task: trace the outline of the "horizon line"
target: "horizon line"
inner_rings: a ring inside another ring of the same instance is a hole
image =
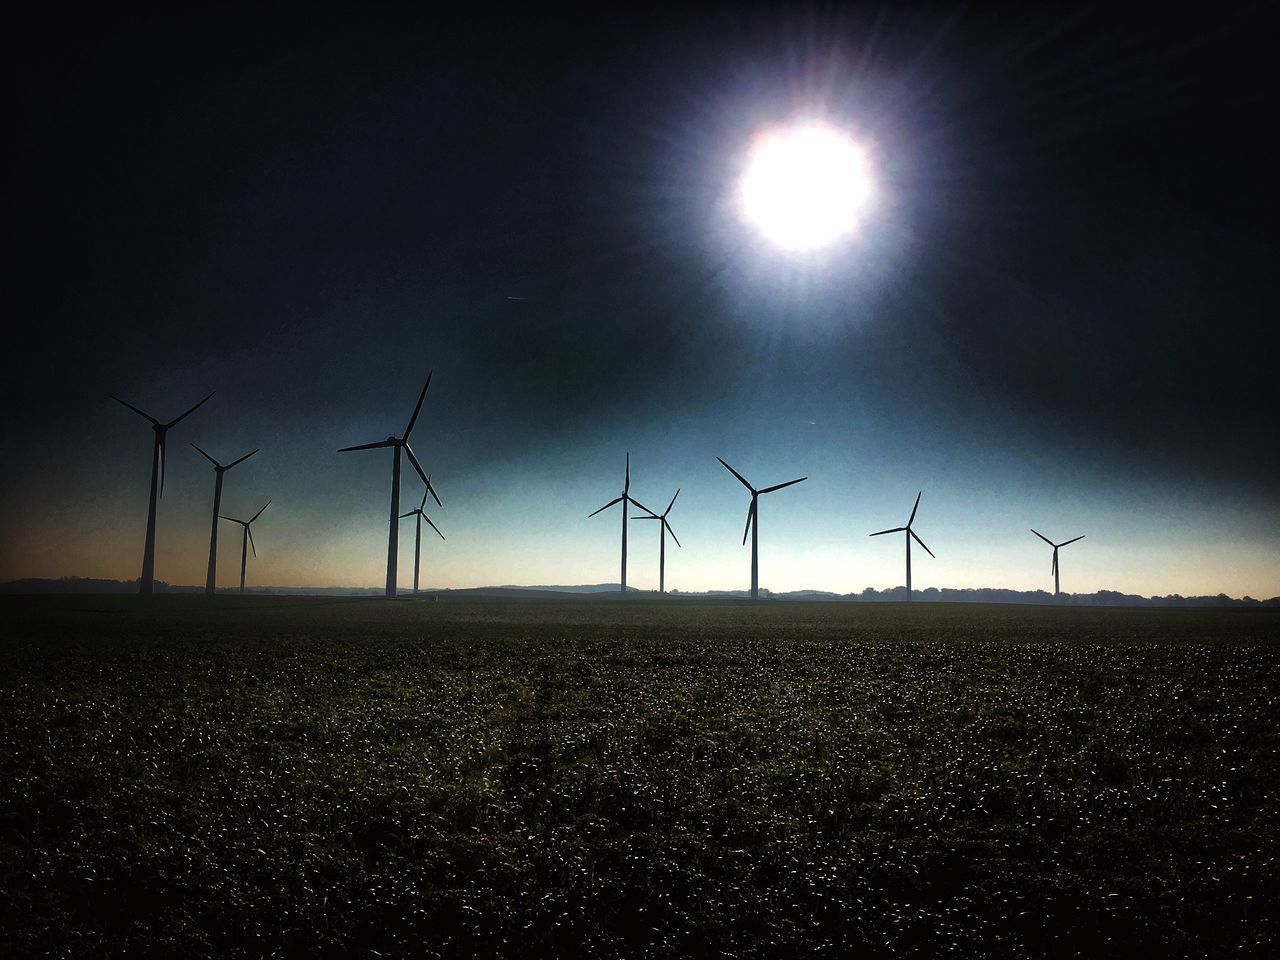
[[[620,592],[618,581],[575,584],[491,584],[469,587],[422,587],[415,593],[406,587],[404,597],[446,593],[482,593],[486,591],[516,591],[591,596],[599,593]],[[1073,599],[1116,597],[1147,601],[1207,600],[1280,605],[1280,595],[1258,598],[1247,594],[1237,597],[1225,593],[1184,595],[1176,593],[1146,595],[1104,588],[1088,593],[1062,593],[1059,603]],[[805,588],[775,591],[761,586],[761,592],[780,599],[809,596],[849,602],[874,601],[884,595],[907,592],[904,583],[882,588],[868,586],[859,591],[841,592],[815,588]],[[246,587],[246,593],[285,592],[320,595],[381,593],[383,588],[376,586],[328,585],[295,585],[275,584]],[[1050,604],[1055,603],[1052,591],[1041,589],[1028,590],[998,586],[964,587],[931,586],[913,590],[913,594],[974,593],[994,592],[1029,598],[1045,596]],[[70,575],[61,577],[23,577],[0,580],[0,590],[16,584],[49,585],[85,583],[136,585],[139,580]],[[726,589],[682,590],[675,588],[665,594],[693,598],[734,598],[751,594],[748,588]],[[175,593],[203,593],[205,586],[198,584],[175,584],[157,580],[156,585]],[[628,587],[627,594],[663,596],[657,589]],[[238,587],[221,587],[219,593],[239,594]],[[88,593],[102,593],[110,591],[84,591]],[[12,596],[30,595],[14,592]],[[59,591],[73,594],[80,591]]]

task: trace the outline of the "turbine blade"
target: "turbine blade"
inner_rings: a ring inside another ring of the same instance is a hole
[[[630,481],[629,474],[629,451],[626,455],[626,463],[624,485],[624,496],[628,493]]]
[[[743,545],[745,545],[747,537],[750,531],[755,515],[757,500],[753,497],[747,513],[746,525],[744,529]]]
[[[907,529],[906,527],[900,527],[879,531],[871,534],[868,536],[876,536],[903,531]]]
[[[428,477],[409,445],[406,442],[403,447],[412,465],[424,483],[428,490],[430,489],[430,482]]]
[[[265,505],[253,516],[249,522],[250,524],[256,520],[265,510],[269,506],[272,501],[269,499]]]
[[[253,555],[256,559],[256,543],[255,545],[251,529],[251,525],[247,524],[246,523],[245,528],[249,541]]]
[[[432,528],[439,535],[442,540],[446,539],[444,535],[440,531],[431,520],[431,519],[424,514],[423,518]]]
[[[256,449],[227,465],[225,469],[229,469],[243,462],[259,452],[260,448],[256,448]]]
[[[172,427],[192,413],[206,402],[213,396],[215,391],[211,392],[178,417],[164,425],[167,428]]]
[[[220,515],[220,519],[225,519],[229,521],[238,523],[245,526],[245,521],[230,516],[224,515]]]
[[[717,460],[727,469],[750,491],[754,494],[756,493],[755,489],[746,481],[744,477],[735,470],[725,461],[721,458],[717,456]]]
[[[592,513],[588,514],[588,519],[618,503],[622,502],[623,497],[619,496],[606,504]]]
[[[198,451],[203,456],[216,467],[220,467],[221,465],[205,451],[197,445],[193,443],[189,444]]]
[[[1052,558],[1051,569],[1051,575],[1055,575],[1057,572],[1058,562],[1058,558],[1057,549],[1055,548]]]
[[[404,447],[409,459],[425,485],[426,489],[438,505],[442,507],[442,503],[434,487],[431,482],[430,477],[424,470],[410,447],[405,442]]]
[[[907,525],[909,527],[914,521],[922,493],[920,490],[914,505]]]
[[[682,546],[679,541],[674,532],[667,521],[663,518],[662,518],[664,526],[665,526],[667,531],[672,537],[678,547]]]
[[[1041,534],[1033,528],[1029,528],[1033,534],[1034,534],[1045,542],[1052,546],[1057,547],[1048,538]]]
[[[624,495],[626,500],[635,506],[643,510],[648,514],[653,517],[657,516],[654,512],[647,507],[628,495]]]
[[[661,516],[665,517],[670,512],[680,492],[680,488],[678,488],[671,500],[668,506]]]
[[[336,452],[346,452],[391,447],[397,444],[393,441],[384,441],[375,442],[352,446],[345,448],[341,448]]]
[[[662,519],[661,517],[652,515],[636,515],[632,514],[630,519],[637,520],[658,520]]]
[[[1071,544],[1080,540],[1084,539],[1084,535],[1081,536],[1057,545],[1059,547]]]
[[[798,483],[808,479],[807,477],[803,477],[780,484],[774,485],[759,491],[760,494],[763,494],[775,491]]]
[[[114,395],[111,397],[120,403],[150,422],[154,425],[160,425],[158,420],[150,415],[145,413],[138,408]]]
[[[414,510],[400,515],[398,518],[402,519],[407,517],[414,516],[418,511]]]
[[[930,556],[936,559],[936,557],[923,541],[918,536],[914,531],[908,528],[909,535],[915,539],[920,546],[928,552]]]
[[[165,432],[162,430],[158,432],[157,439],[159,450],[159,496],[163,498],[166,468],[166,445],[167,441]]]
[[[428,377],[421,392],[414,411],[402,437],[406,442],[415,425],[425,397],[428,388],[431,381],[433,371],[428,373]]]
[[[424,490],[418,511],[421,512],[425,507],[426,502],[429,492],[426,488]]]

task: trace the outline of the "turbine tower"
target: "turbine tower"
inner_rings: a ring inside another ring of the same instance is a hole
[[[248,550],[251,546],[256,559],[256,545],[254,545],[251,530],[251,524],[257,520],[269,505],[271,500],[266,503],[248,522],[227,516],[221,518],[241,524],[243,528],[242,543],[242,555],[240,575],[240,584],[239,593],[243,596],[245,589],[245,582]]]
[[[680,491],[679,487],[667,507],[661,515],[636,516],[631,519],[646,520],[661,520],[660,533],[660,593],[665,593],[665,536],[669,531],[678,548],[680,544],[666,518],[670,512]]]
[[[1055,588],[1054,593],[1055,599],[1060,596],[1060,571],[1058,557],[1058,552],[1060,548],[1083,539],[1084,535],[1072,539],[1064,542],[1056,544],[1032,528],[1031,532],[1047,543],[1053,548],[1052,563],[1052,572],[1054,579]]]
[[[911,539],[914,538],[919,545],[932,557],[936,559],[936,557],[923,541],[915,533],[912,527],[918,508],[922,492],[918,494],[909,519],[907,525],[903,527],[889,529],[870,534],[870,536],[876,536],[898,532],[905,532],[906,550],[906,589],[908,602],[912,599],[911,556]]]
[[[163,423],[129,403],[113,395],[114,399],[151,423],[154,434],[153,454],[148,515],[142,570],[139,580],[139,593],[150,595],[153,591],[156,517],[158,497],[163,495],[167,431],[200,407],[212,396],[212,392],[172,421]]]
[[[621,560],[620,589],[625,596],[627,588],[626,581],[627,559],[628,515],[627,503],[631,504],[643,510],[649,515],[654,516],[653,511],[629,496],[629,489],[630,482],[629,473],[629,452],[626,456],[626,469],[623,489],[621,495],[590,514],[588,519],[617,504],[621,503],[623,507],[622,511]]]
[[[442,540],[446,539],[429,517],[425,514],[424,509],[428,493],[425,489],[420,506],[400,516],[401,519],[416,515],[417,519],[416,527],[413,589],[413,593],[417,594],[419,590],[420,550],[421,538],[421,527],[424,520],[435,530]]]
[[[394,449],[390,509],[389,534],[385,595],[389,598],[395,597],[397,581],[398,534],[401,458],[402,451],[406,454],[431,495],[439,506],[443,506],[429,478],[418,461],[408,443],[409,436],[416,422],[431,380],[430,372],[402,437],[389,436],[384,440],[341,449],[337,452],[345,452],[384,448]]]
[[[216,565],[219,513],[224,474],[238,464],[248,459],[259,451],[255,450],[226,465],[221,464],[196,444],[190,444],[214,466],[216,476],[214,493],[212,525],[208,566],[205,589],[205,594],[214,595],[216,588]]]
[[[808,477],[803,477],[758,490],[753,487],[745,478],[721,458],[717,457],[720,463],[734,475],[751,493],[751,499],[744,531],[743,543],[745,546],[747,534],[751,533],[752,543],[751,580],[751,600],[758,600],[758,496],[804,481]]]

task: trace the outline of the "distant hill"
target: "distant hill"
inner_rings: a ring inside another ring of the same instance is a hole
[[[1180,595],[1147,597],[1106,590],[1088,594],[1065,594],[1056,601],[1047,591],[1023,591],[1001,588],[929,588],[914,591],[915,602],[965,602],[1094,606],[1227,607],[1280,607],[1280,596],[1260,601],[1250,597],[1233,598],[1226,595],[1185,597]],[[618,583],[582,585],[503,586],[447,589],[423,589],[420,594],[449,599],[621,599]],[[0,595],[63,594],[120,594],[137,592],[137,581],[69,577],[53,579],[27,578],[0,583]],[[779,601],[864,602],[889,602],[906,600],[905,587],[878,590],[869,587],[857,594],[838,594],[828,591],[804,590],[775,593],[762,589],[762,599]],[[382,596],[382,587],[319,587],[261,586],[247,588],[246,593],[256,595]],[[673,600],[719,599],[746,600],[747,590],[690,592],[673,590],[666,596]],[[172,585],[156,580],[156,593],[198,593],[204,589],[198,585]],[[657,593],[629,588],[628,597],[655,597]],[[219,594],[236,593],[237,587],[219,588]]]
[[[1177,594],[1149,597],[1104,590],[1087,594],[1064,594],[1056,600],[1051,593],[1042,590],[1022,591],[1003,588],[929,588],[915,591],[913,599],[917,602],[966,602],[1069,605],[1074,606],[1164,606],[1211,607],[1242,606],[1280,606],[1280,596],[1260,601],[1250,597],[1233,598],[1226,595],[1185,597]],[[834,599],[857,602],[869,602],[906,600],[905,588],[899,587],[881,591],[868,587],[862,593],[841,596]],[[805,599],[818,599],[805,594]]]
[[[0,595],[31,594],[120,594],[137,593],[138,580],[128,581],[74,577],[52,579],[28,578],[0,583]],[[245,593],[275,595],[382,595],[382,588],[336,587],[248,587]],[[153,585],[155,593],[196,593],[204,591],[203,585],[175,585],[156,580]],[[238,587],[219,587],[218,594],[238,593]]]
[[[126,581],[72,577],[52,579],[27,578],[0,583],[0,594],[63,594],[67,593],[88,594],[116,594],[137,592],[137,581]],[[158,592],[166,592],[168,588],[167,584],[156,582],[155,587]]]
[[[620,584],[615,582],[585,585],[516,585],[508,584],[493,588],[487,587],[474,589],[487,590],[505,590],[592,594],[597,593],[620,593]],[[628,589],[628,592],[642,592],[633,587]]]

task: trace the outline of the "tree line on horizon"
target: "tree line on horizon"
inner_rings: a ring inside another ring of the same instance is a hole
[[[913,591],[914,602],[973,602],[1083,606],[1231,607],[1280,607],[1280,596],[1264,599],[1231,597],[1225,594],[1188,596],[1177,594],[1150,597],[1107,590],[1084,594],[1062,594],[1056,598],[1049,591],[1002,588],[944,588],[930,587]],[[138,580],[73,577],[29,578],[0,582],[0,594],[8,595],[137,593]],[[882,589],[867,587],[859,593],[841,594],[820,590],[776,591],[760,588],[760,598],[784,601],[871,602],[906,602],[905,586]],[[590,595],[618,592],[618,583],[565,586],[504,586],[426,590],[425,594],[482,594],[489,591]],[[381,587],[308,587],[262,586],[248,587],[246,593],[262,595],[382,596]],[[672,589],[667,596],[690,599],[745,599],[750,593],[745,590],[684,591]],[[202,585],[176,585],[156,580],[155,591],[176,594],[202,593]],[[639,595],[655,592],[631,588],[628,592]],[[235,592],[234,587],[218,591],[229,594]]]

